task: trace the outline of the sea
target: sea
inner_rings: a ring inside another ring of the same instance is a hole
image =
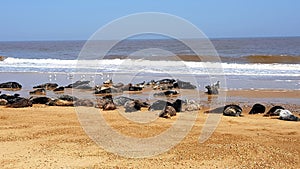
[[[202,90],[205,85],[215,82],[222,78],[223,87],[233,90],[244,89],[269,89],[300,90],[300,37],[271,37],[269,38],[228,38],[210,39],[218,57],[218,61],[205,60],[200,56],[196,55],[194,51],[180,41],[172,39],[130,39],[121,41],[113,46],[108,52],[101,48],[108,45],[110,41],[102,41],[96,45],[98,53],[93,53],[92,59],[79,57],[85,47],[86,41],[82,40],[72,41],[4,41],[0,42],[0,56],[5,56],[4,60],[0,61],[0,82],[5,82],[10,80],[21,81],[23,75],[30,77],[35,83],[54,82],[58,82],[66,84],[71,81],[64,81],[64,78],[68,80],[89,80],[96,84],[111,79],[125,83],[133,82],[136,83],[143,81],[158,80],[162,78],[170,78],[193,79],[197,86]],[[218,67],[218,71],[214,71],[214,67]],[[22,83],[32,82],[32,80],[28,80]],[[209,54],[204,57],[209,59]],[[34,74],[40,74],[36,77]]]

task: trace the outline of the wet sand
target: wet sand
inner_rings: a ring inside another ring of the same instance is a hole
[[[10,108],[0,107],[0,168],[176,168],[296,168],[300,168],[300,141],[299,122],[291,122],[278,120],[274,117],[264,117],[260,114],[256,115],[247,115],[250,109],[257,99],[266,101],[267,110],[279,99],[285,100],[294,99],[299,99],[299,91],[282,92],[271,91],[231,91],[227,92],[227,103],[238,103],[244,107],[244,117],[227,117],[223,116],[216,130],[206,142],[200,144],[198,139],[208,114],[204,114],[205,106],[199,111],[195,124],[183,141],[165,153],[152,157],[136,159],[123,157],[107,152],[88,137],[79,123],[74,107],[51,107],[43,105],[35,105],[29,108]],[[137,137],[149,137],[166,130],[181,116],[188,116],[185,112],[171,119],[158,118],[154,122],[147,124],[138,124],[121,117],[119,112],[124,110],[120,108],[115,111],[99,111],[113,128],[122,134]],[[287,108],[299,117],[300,105],[294,103],[280,104]],[[140,113],[148,113],[144,111]]]

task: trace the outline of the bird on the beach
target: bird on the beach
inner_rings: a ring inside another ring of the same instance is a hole
[[[85,75],[81,75],[81,80],[85,80]]]
[[[73,79],[73,74],[67,74],[67,79]]]
[[[95,76],[90,76],[90,84],[93,86],[95,86]]]
[[[215,86],[218,90],[220,87],[220,81],[218,81],[212,85]]]

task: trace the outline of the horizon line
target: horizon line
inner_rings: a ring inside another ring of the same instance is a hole
[[[300,35],[297,35],[293,36],[250,36],[232,37],[207,37],[207,38],[212,40],[225,39],[245,39],[250,38],[248,39],[255,38],[296,38],[300,37]],[[40,39],[36,40],[32,39],[33,40],[0,40],[0,42],[40,42],[45,41],[43,42],[60,41],[88,41],[88,39]],[[134,38],[132,39],[126,39],[129,40],[171,40],[168,38]],[[99,41],[106,41],[117,40],[115,39],[104,39],[102,40]],[[192,40],[196,38],[183,38],[181,39],[185,39]]]

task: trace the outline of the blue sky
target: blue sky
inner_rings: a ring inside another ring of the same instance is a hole
[[[300,36],[300,1],[298,0],[212,0],[163,0],[159,1],[147,0],[108,0],[104,1],[98,0],[77,1],[73,0],[53,0],[49,1],[39,0],[28,0],[24,1],[18,0],[2,0],[0,3],[0,24],[0,41],[31,40],[86,40],[97,30],[102,26],[120,17],[139,12],[160,12],[167,13],[181,17],[191,22],[204,32],[209,38],[230,37],[257,37],[290,36]]]

